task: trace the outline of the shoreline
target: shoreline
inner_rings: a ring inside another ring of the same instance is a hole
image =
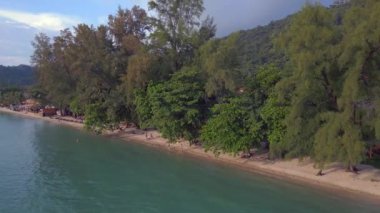
[[[73,122],[64,120],[60,120],[55,118],[47,117],[43,117],[40,115],[36,113],[20,111],[13,111],[9,109],[4,107],[0,107],[0,112],[16,115],[29,118],[44,120],[45,121],[56,124],[63,125],[71,127],[78,129],[84,129],[84,125],[80,123]]]
[[[153,138],[147,140],[144,132],[133,128],[130,128],[122,132],[107,132],[104,136],[122,140],[124,141],[142,144],[173,152],[180,154],[184,154],[234,167],[250,172],[263,175],[270,176],[279,180],[284,179],[288,180],[297,184],[306,184],[316,188],[320,187],[333,193],[342,194],[349,197],[353,197],[357,195],[367,199],[380,201],[380,170],[368,165],[359,165],[358,167],[360,170],[359,174],[354,174],[345,172],[345,168],[340,164],[333,164],[324,170],[325,175],[321,177],[315,175],[318,170],[313,168],[313,163],[309,160],[300,161],[296,159],[287,161],[271,161],[262,159],[255,157],[248,159],[244,159],[226,154],[221,154],[217,157],[211,152],[205,152],[203,148],[195,146],[190,147],[188,143],[184,141],[174,144],[168,144],[166,139],[160,137],[159,133],[155,131],[150,131],[148,135],[152,134]],[[10,110],[6,108],[0,107],[0,112],[36,119],[47,121],[55,124],[68,126],[78,129],[85,129],[83,124],[46,117],[43,117],[35,113],[17,112]],[[350,193],[348,196],[346,192]]]

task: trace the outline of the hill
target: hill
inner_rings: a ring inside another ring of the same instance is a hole
[[[286,56],[275,47],[274,42],[275,38],[282,32],[290,25],[293,18],[297,13],[295,13],[283,19],[278,20],[270,22],[268,25],[262,26],[257,27],[252,29],[239,31],[239,38],[237,42],[239,60],[244,69],[248,71],[255,71],[259,67],[266,64],[270,63],[278,65],[280,67],[284,66],[288,59]],[[340,0],[335,3],[329,7],[336,19],[336,25],[341,25],[342,23],[343,16],[347,10],[353,6],[347,1],[342,1]]]
[[[14,66],[4,66],[0,65],[0,87],[23,87],[32,85],[37,82],[36,81],[36,74],[34,70],[31,66],[24,65]]]
[[[259,26],[255,28],[249,30],[239,31],[239,38],[237,42],[239,53],[239,60],[243,66],[247,66],[251,69],[255,70],[259,66],[269,63],[274,63],[280,66],[284,65],[287,59],[286,59],[285,55],[278,51],[276,49],[273,43],[273,39],[289,25],[291,20],[291,16],[290,16],[280,20],[273,21],[269,24],[265,26]]]

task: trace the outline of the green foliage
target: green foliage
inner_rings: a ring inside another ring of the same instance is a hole
[[[201,16],[204,10],[203,4],[203,0],[152,0],[148,3],[150,11],[151,9],[157,16],[151,18],[152,24],[155,29],[153,33],[150,36],[152,43],[152,48],[156,51],[163,53],[163,57],[170,64],[171,74],[179,70],[185,65],[190,65],[195,54],[196,49],[215,34],[216,29],[212,19],[208,17],[205,21],[201,22]]]
[[[140,90],[136,90],[134,95],[135,97],[134,101],[135,109],[137,115],[138,125],[139,127],[144,129],[146,128],[153,127],[152,119],[153,115],[151,103],[149,99],[148,100],[147,92],[141,89]]]
[[[366,144],[370,145],[379,141],[376,132],[377,125],[379,118],[378,106],[379,100],[379,91],[380,76],[378,72],[380,67],[379,60],[380,56],[379,25],[378,20],[380,16],[378,12],[380,8],[380,3],[376,1],[353,1],[354,5],[358,4],[361,7],[354,7],[348,10],[343,19],[343,35],[353,34],[352,35],[343,37],[340,46],[339,67],[345,74],[342,80],[342,91],[337,101],[339,111],[335,113],[331,113],[324,117],[322,128],[317,132],[317,136],[315,154],[319,167],[323,167],[326,163],[337,160],[343,162],[349,167],[359,163],[364,159],[364,152]],[[323,146],[329,147],[336,146],[334,154],[323,149]]]
[[[69,91],[73,89],[74,83],[72,73],[69,69],[69,60],[65,60],[68,56],[73,40],[72,34],[67,30],[62,31],[60,36],[55,37],[53,44],[47,36],[43,34],[37,35],[33,44],[35,51],[32,57],[32,63],[36,66],[40,86],[46,94],[46,98],[51,101],[51,103],[61,108],[68,106],[73,95]]]
[[[5,89],[0,89],[0,104],[3,105],[8,106],[14,104],[20,104],[24,97],[23,96],[23,91],[19,89],[15,88],[9,88]]]
[[[166,71],[170,69],[167,64],[163,62],[161,58],[145,50],[141,50],[141,51],[130,57],[128,61],[128,66],[127,73],[124,77],[123,85],[125,86],[126,90],[127,97],[130,103],[134,103],[134,94],[136,90],[145,90],[150,82],[156,82],[169,79],[170,74]]]
[[[322,168],[330,162],[337,161],[344,162],[349,169],[364,160],[365,147],[378,141],[376,134],[376,125],[378,118],[377,106],[379,98],[379,68],[380,44],[378,38],[379,25],[377,20],[380,18],[378,12],[380,5],[378,1],[353,1],[350,7],[339,10],[339,20],[337,21],[336,11],[327,9],[319,5],[308,5],[300,13],[295,16],[289,29],[282,34],[278,42],[285,49],[290,60],[291,74],[279,83],[283,88],[292,89],[290,102],[286,103],[286,108],[290,109],[285,119],[286,131],[280,147],[280,153],[290,157],[299,157],[310,156],[315,160],[318,167]],[[288,98],[278,92],[280,100],[287,100]]]
[[[108,18],[109,22],[108,23],[110,30],[110,32],[113,36],[118,47],[125,45],[125,40],[129,34],[141,40],[146,38],[147,31],[151,31],[151,27],[149,24],[149,18],[145,10],[140,8],[139,6],[134,6],[131,10],[127,9],[118,8],[116,15],[110,15]]]
[[[315,153],[313,158],[316,160],[318,168],[324,168],[325,164],[331,162],[339,161],[345,163],[347,167],[360,163],[364,158],[364,143],[361,130],[356,126],[349,120],[344,120],[347,119],[344,114],[340,113],[332,113],[323,115],[327,121],[323,125],[316,134],[316,143],[314,149]]]
[[[279,80],[281,80],[281,71],[277,66],[273,64],[269,64],[269,65],[259,67],[257,72],[255,75],[255,79],[257,86],[261,91],[259,91],[267,96],[274,90],[274,87]]]
[[[238,60],[243,67],[244,65],[244,72],[249,73],[253,73],[257,71],[257,69],[264,65],[270,64],[274,64],[277,66],[282,68],[285,64],[287,62],[288,58],[281,49],[278,48],[274,45],[273,40],[290,25],[293,16],[289,16],[284,19],[276,21],[273,21],[269,24],[265,26],[259,26],[253,29],[249,30],[244,30],[240,31],[236,44]]]
[[[171,143],[184,139],[193,142],[200,139],[206,149],[218,153],[222,152],[233,153],[246,152],[264,140],[270,142],[270,156],[282,158],[312,157],[318,167],[323,168],[332,161],[343,162],[350,168],[364,160],[365,149],[380,142],[380,28],[380,3],[375,0],[354,0],[343,6],[327,8],[319,4],[307,4],[299,13],[266,26],[236,33],[221,39],[212,39],[216,30],[212,17],[201,20],[204,9],[202,0],[153,0],[148,2],[152,17],[139,7],[124,10],[119,8],[116,15],[111,15],[107,26],[94,27],[83,24],[76,26],[73,33],[67,29],[54,38],[50,38],[43,34],[38,35],[33,44],[35,51],[32,57],[32,62],[37,71],[39,83],[31,96],[46,100],[62,109],[69,109],[77,115],[84,115],[86,127],[100,133],[105,128],[115,128],[122,120],[137,121],[140,128],[157,128]],[[0,101],[7,104],[20,102],[21,92],[14,90],[1,90]]]
[[[255,110],[258,111],[263,106],[269,95],[271,95],[274,91],[275,86],[277,82],[281,79],[281,71],[273,63],[268,65],[259,67],[256,73],[254,73],[245,77],[245,86],[243,89],[245,94],[248,94],[253,100],[253,105]]]
[[[336,70],[334,64],[335,55],[333,49],[336,45],[338,36],[334,26],[334,21],[330,11],[326,8],[318,4],[316,5],[307,5],[300,13],[293,17],[292,22],[288,30],[282,33],[277,42],[284,48],[287,55],[289,56],[292,73],[289,77],[285,78],[282,83],[285,88],[293,88],[289,111],[286,117],[285,122],[287,130],[285,136],[283,151],[287,157],[299,157],[310,156],[313,150],[314,136],[320,125],[318,119],[319,114],[328,111],[326,110],[336,108],[336,96],[337,91],[334,91],[336,81],[333,80]]]
[[[270,153],[272,157],[279,157],[279,158],[283,157],[282,149],[283,151],[285,142],[284,138],[286,133],[286,126],[284,120],[288,112],[288,108],[280,103],[277,98],[275,94],[272,94],[267,100],[265,104],[262,108],[260,112],[261,117],[266,125],[266,132],[268,141],[270,144]]]
[[[142,41],[146,38],[145,34],[149,29],[147,15],[143,9],[135,7],[130,10],[119,10],[117,15],[111,16],[109,26],[100,26],[96,28],[85,24],[80,24],[74,28],[74,34],[68,29],[61,31],[60,35],[51,39],[43,34],[37,35],[33,44],[35,50],[31,60],[38,73],[39,86],[46,99],[52,104],[62,109],[69,109],[77,115],[84,115],[86,120],[90,119],[87,123],[89,128],[113,128],[119,122],[132,117],[126,103],[128,95],[133,93],[124,94],[127,85],[123,84],[126,74],[128,62],[134,63],[131,57],[137,58],[143,54],[144,45]],[[133,71],[140,72],[139,64],[129,68],[132,77]],[[136,80],[140,86],[146,78],[132,78],[131,82]],[[127,83],[131,88],[138,86]]]
[[[239,63],[237,59],[237,54],[238,50],[236,44],[237,39],[240,34],[236,34],[225,39],[221,40],[211,40],[201,47],[199,51],[199,57],[200,66],[203,72],[206,82],[205,89],[208,96],[212,96],[221,97],[225,96],[231,93],[235,93],[241,82],[241,75]]]
[[[0,88],[11,87],[23,87],[30,86],[36,83],[36,74],[35,69],[34,71],[32,67],[26,65],[12,66],[4,66],[0,65]]]
[[[195,67],[186,67],[174,74],[168,82],[151,85],[148,87],[147,94],[151,109],[152,116],[151,119],[146,119],[150,113],[146,106],[142,109],[136,109],[139,111],[147,112],[147,114],[140,115],[140,118],[144,118],[149,121],[162,133],[163,137],[168,138],[172,143],[180,139],[185,139],[191,142],[197,138],[202,119],[202,112],[205,106],[204,99],[203,86],[199,77],[199,73]]]
[[[280,145],[283,140],[283,136],[285,132],[285,127],[283,123],[284,118],[286,113],[287,112],[285,108],[281,106],[277,98],[278,95],[275,89],[275,85],[280,81],[282,77],[281,70],[277,66],[273,64],[268,65],[257,68],[257,72],[247,77],[246,78],[246,89],[245,93],[252,99],[252,111],[256,116],[256,122],[260,122],[263,123],[260,133],[270,144],[273,156],[278,156],[274,154],[278,143]]]
[[[245,97],[230,98],[226,103],[216,104],[212,109],[212,116],[202,128],[201,133],[201,139],[206,150],[210,150],[217,154],[221,152],[237,154],[242,151],[248,152],[251,147],[258,144],[262,140],[262,135],[260,132],[262,123],[256,121],[256,119],[252,113],[249,100]]]
[[[71,102],[70,104],[70,108],[73,113],[77,115],[83,115],[85,112],[84,106],[81,104],[79,99],[78,98],[74,98]]]
[[[119,97],[122,97],[121,91],[116,89],[111,91],[106,98],[102,99],[105,101],[99,101],[97,100],[92,103],[85,105],[84,113],[85,117],[85,125],[88,129],[93,130],[100,133],[104,129],[113,129],[117,128],[119,123],[127,117],[128,110],[126,107],[125,99]],[[79,109],[81,113],[82,108],[79,108]]]
[[[85,127],[90,130],[92,130],[98,133],[101,133],[105,127],[105,122],[107,119],[105,112],[105,109],[98,103],[94,104],[92,104],[86,105],[85,113],[86,115],[85,123]]]

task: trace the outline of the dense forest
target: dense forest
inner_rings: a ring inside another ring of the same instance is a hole
[[[22,102],[22,101],[28,94],[31,90],[30,88],[37,83],[37,78],[36,71],[30,66],[25,65],[13,66],[4,66],[0,65],[0,104],[3,105],[18,104]]]
[[[346,4],[328,8],[318,4],[308,4],[299,12],[287,18],[253,30],[235,33],[225,38],[215,38],[216,26],[211,17],[204,16],[203,0],[158,0],[149,2],[150,13],[137,6],[130,9],[119,8],[115,15],[109,15],[108,24],[96,27],[83,24],[62,31],[58,37],[50,38],[43,34],[38,35],[33,43],[34,51],[32,62],[37,71],[40,96],[50,103],[84,117],[87,128],[97,131],[107,128],[115,128],[121,121],[133,122],[141,128],[155,128],[172,143],[185,139],[193,143],[201,143],[204,148],[217,154],[223,152],[237,154],[269,142],[270,158],[298,158],[311,157],[321,170],[330,162],[343,162],[350,171],[356,172],[355,165],[366,159],[366,151],[379,142],[380,136],[380,36],[380,2],[373,0],[353,0]]]
[[[30,86],[36,83],[37,81],[35,72],[31,66],[24,65],[14,66],[4,66],[0,65],[0,88],[9,87],[23,87]]]

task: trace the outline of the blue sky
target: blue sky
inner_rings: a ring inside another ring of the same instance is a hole
[[[57,35],[60,29],[73,26],[79,23],[84,23],[96,25],[106,23],[108,15],[114,13],[119,5],[125,8],[130,8],[136,4],[146,9],[148,0],[0,0],[0,64],[6,65],[29,64],[30,56],[33,51],[30,43],[38,32],[43,32],[51,36]],[[218,36],[225,36],[232,32],[242,29],[249,29],[259,25],[264,25],[268,23],[272,20],[280,19],[299,10],[304,5],[307,0],[204,0],[206,13],[213,16],[218,27]],[[321,4],[329,5],[334,1],[332,0],[320,0]],[[317,0],[308,0],[310,1],[319,1]]]

